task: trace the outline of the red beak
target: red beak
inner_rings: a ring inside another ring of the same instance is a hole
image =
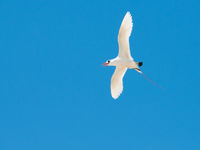
[[[108,63],[103,63],[102,65],[105,67],[106,66],[108,66]]]

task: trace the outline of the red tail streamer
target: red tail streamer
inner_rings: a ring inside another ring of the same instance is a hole
[[[143,74],[144,73],[140,72],[145,78],[158,87],[164,90],[165,90],[163,87],[154,82]]]

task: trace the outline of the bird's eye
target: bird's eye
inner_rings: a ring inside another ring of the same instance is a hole
[[[110,60],[106,61],[109,63],[110,63]]]

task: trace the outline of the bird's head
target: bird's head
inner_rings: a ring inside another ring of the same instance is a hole
[[[105,66],[110,66],[111,60],[107,60],[106,62],[101,65]]]

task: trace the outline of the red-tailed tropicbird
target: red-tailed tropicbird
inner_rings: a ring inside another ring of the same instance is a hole
[[[133,25],[132,20],[132,18],[130,12],[127,12],[121,24],[121,26],[119,30],[118,38],[119,52],[117,57],[113,59],[108,60],[102,65],[107,66],[116,66],[116,68],[111,80],[111,94],[114,99],[116,99],[119,97],[123,90],[123,78],[128,68],[129,69],[134,69],[138,72],[140,73],[146,78],[151,81],[151,80],[146,77],[141,71],[139,68],[140,65],[141,67],[143,63],[141,62],[135,62],[130,53],[129,38],[131,34]]]

